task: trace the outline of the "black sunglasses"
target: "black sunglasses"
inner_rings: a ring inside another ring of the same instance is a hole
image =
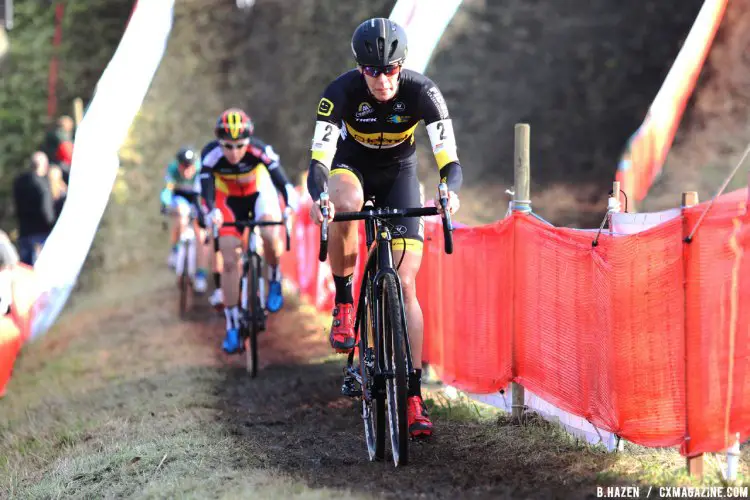
[[[384,66],[362,66],[363,72],[367,75],[374,78],[378,77],[380,74],[384,74],[387,76],[393,76],[399,72],[401,65],[397,64],[394,64],[383,67]]]

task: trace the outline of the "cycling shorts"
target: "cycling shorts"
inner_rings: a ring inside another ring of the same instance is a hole
[[[223,192],[216,190],[215,206],[221,211],[224,222],[230,222],[248,220],[258,220],[264,216],[268,216],[273,220],[281,220],[282,216],[281,204],[278,193],[269,176],[265,176],[259,187],[258,191],[248,196],[228,196]],[[242,231],[232,227],[222,227],[219,231],[219,236],[233,236],[241,239]]]
[[[419,181],[417,174],[417,164],[416,153],[390,164],[369,164],[365,161],[345,161],[334,158],[329,176],[344,175],[350,175],[356,178],[362,187],[365,201],[373,200],[375,208],[413,208],[422,206]],[[424,223],[423,218],[410,217],[389,219],[393,242],[391,247],[395,250],[405,250],[418,253],[422,252],[424,233]]]
[[[188,196],[183,193],[174,193],[169,209],[170,213],[175,214],[191,214],[193,217],[197,217],[196,209],[194,202],[191,196]]]

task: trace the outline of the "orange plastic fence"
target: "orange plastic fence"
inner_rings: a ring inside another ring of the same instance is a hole
[[[437,221],[426,220],[424,261],[417,278],[418,295],[425,317],[424,360],[432,364],[446,383],[474,393],[491,393],[514,380],[548,401],[630,441],[647,446],[680,445],[685,456],[726,449],[737,431],[744,440],[750,435],[750,310],[739,306],[750,302],[750,220],[746,214],[747,189],[719,197],[690,244],[683,243],[684,233],[694,226],[706,203],[685,211],[684,216],[631,236],[602,234],[594,247],[595,232],[552,227],[528,215],[515,215],[486,226],[456,229],[454,255],[443,254],[442,228]],[[328,266],[317,262],[319,230],[306,219],[306,205],[297,221],[293,254],[284,258],[285,275],[298,278],[302,292],[327,313],[332,304],[333,290]]]
[[[12,270],[13,292],[13,301],[9,314],[0,317],[0,397],[5,394],[6,387],[11,375],[17,354],[30,334],[33,306],[39,292],[35,285],[33,269],[23,264],[19,264]]]
[[[659,174],[672,144],[688,100],[694,88],[726,9],[728,0],[706,0],[684,44],[662,86],[654,100],[643,123],[631,138],[616,174],[616,178],[629,199],[640,201],[646,196],[653,182]]]

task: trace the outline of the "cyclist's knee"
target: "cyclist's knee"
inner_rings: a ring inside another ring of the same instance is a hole
[[[279,232],[278,230],[278,226],[265,226],[260,229],[261,238],[265,241],[271,242],[275,241],[278,237]]]
[[[407,252],[402,261],[401,258],[400,252],[396,252],[394,256],[394,262],[397,262],[401,261],[398,272],[405,301],[409,301],[416,298],[416,276],[420,266],[421,259],[421,255],[417,255]]]
[[[223,260],[224,265],[231,267],[239,262],[242,249],[241,240],[232,236],[221,236],[219,239],[219,247]]]
[[[331,200],[338,212],[353,211],[360,211],[364,202],[364,197],[362,188],[355,176],[345,175],[338,175],[331,177],[329,183],[329,189]]]
[[[411,273],[405,272],[407,273],[399,273],[401,285],[405,298],[408,296],[416,296],[416,282],[415,275]]]

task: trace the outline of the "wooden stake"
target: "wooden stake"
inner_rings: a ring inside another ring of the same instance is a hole
[[[526,213],[531,212],[530,191],[530,126],[526,124],[515,124],[514,176],[513,212]],[[514,382],[511,384],[512,396],[512,418],[517,421],[522,422],[525,408],[525,391],[523,386]],[[520,333],[515,330],[515,317],[514,324],[512,358],[512,369],[514,377],[517,372],[515,356],[515,337]]]
[[[81,98],[75,98],[73,101],[73,112],[75,124],[76,128],[79,126],[83,118],[83,102]]]
[[[688,456],[686,460],[687,470],[689,475],[699,477],[703,476],[704,466],[703,454],[693,456]],[[687,191],[682,193],[681,198],[681,208],[683,209],[697,205],[699,201],[698,193],[694,191]],[[687,385],[688,368],[687,338],[685,344],[685,382]],[[690,230],[683,216],[683,238],[688,236]],[[687,437],[690,438],[690,429],[689,420],[686,412],[686,421]],[[685,325],[687,328],[687,297],[685,293]],[[685,261],[685,279],[687,279],[687,261]]]

